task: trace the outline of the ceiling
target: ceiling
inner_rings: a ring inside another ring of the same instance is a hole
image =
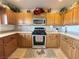
[[[17,6],[22,10],[31,9],[33,9],[37,7],[50,8],[53,10],[59,10],[64,7],[69,7],[75,2],[79,0],[59,0],[61,1],[57,0],[5,0]]]

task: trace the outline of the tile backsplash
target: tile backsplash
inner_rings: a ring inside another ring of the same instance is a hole
[[[15,25],[0,25],[0,32],[6,31],[10,31],[15,30]]]
[[[65,31],[68,33],[75,34],[75,35],[79,35],[79,25],[75,25],[73,26],[63,26],[62,28],[62,32],[66,32]]]
[[[17,30],[23,31],[27,31],[27,32],[31,31],[32,32],[33,31],[35,27],[43,27],[47,30],[45,31],[56,31],[56,28],[60,29],[58,31],[62,30],[61,29],[61,27],[53,26],[30,26],[22,25],[18,25],[17,28]]]

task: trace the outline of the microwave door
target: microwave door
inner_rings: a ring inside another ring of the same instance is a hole
[[[45,20],[33,20],[33,24],[36,25],[45,25]]]

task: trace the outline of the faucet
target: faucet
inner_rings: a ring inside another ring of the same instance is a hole
[[[65,27],[65,32],[67,32],[67,27]]]

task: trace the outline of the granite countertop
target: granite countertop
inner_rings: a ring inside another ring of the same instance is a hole
[[[28,32],[16,31],[11,31],[13,32],[9,31],[11,32],[1,33],[0,34],[0,38],[3,37],[14,34],[19,33],[30,33],[31,34],[33,32]]]
[[[45,32],[48,34],[60,34],[65,35],[71,37],[75,39],[78,39],[79,41],[79,36],[78,35],[74,35],[69,33],[59,32]],[[12,32],[0,33],[0,38],[3,37],[14,34],[19,33],[28,33],[32,34],[32,32],[28,32],[20,31],[12,31]]]

